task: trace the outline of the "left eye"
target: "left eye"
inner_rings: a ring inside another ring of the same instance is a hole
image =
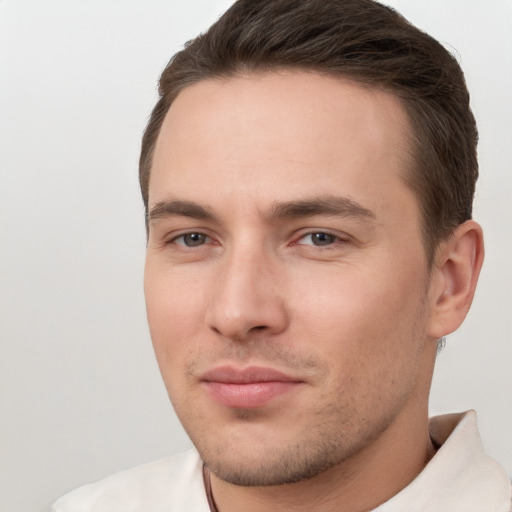
[[[195,247],[200,246],[206,243],[210,240],[208,236],[202,233],[186,233],[175,238],[173,241],[175,244],[190,247]]]
[[[301,237],[298,243],[305,245],[323,246],[327,246],[332,244],[340,240],[338,236],[329,233],[323,232],[317,232],[313,233],[310,233]]]

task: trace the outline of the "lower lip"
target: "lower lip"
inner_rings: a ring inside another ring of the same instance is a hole
[[[300,383],[291,381],[279,381],[248,383],[244,384],[238,383],[227,383],[206,381],[204,384],[208,392],[213,399],[225,406],[236,408],[243,408],[248,409],[260,407],[265,405],[276,398],[286,394],[298,387]]]

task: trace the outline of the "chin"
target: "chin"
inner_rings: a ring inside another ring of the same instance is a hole
[[[334,450],[332,442],[314,442],[304,439],[301,443],[293,445],[265,446],[253,441],[250,446],[235,443],[206,449],[196,445],[203,461],[210,471],[220,479],[231,484],[241,486],[275,486],[295,483],[313,478],[343,461],[347,455],[339,439]]]

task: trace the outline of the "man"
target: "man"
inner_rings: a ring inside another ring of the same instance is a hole
[[[141,145],[140,178],[148,229],[145,289],[149,324],[157,358],[171,401],[197,451],[130,470],[72,492],[54,504],[54,511],[311,511],[509,511],[511,502],[510,481],[502,468],[482,452],[474,412],[428,419],[428,397],[438,345],[444,336],[458,328],[470,307],[483,259],[482,230],[470,216],[477,171],[476,151],[477,133],[461,69],[446,49],[391,10],[370,0],[239,0],[217,23],[174,56],[160,79],[160,99],[153,111]]]

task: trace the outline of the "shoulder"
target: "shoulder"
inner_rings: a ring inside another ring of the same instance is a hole
[[[65,495],[55,502],[52,508],[52,512],[145,512],[149,510],[153,512],[167,512],[171,510],[178,512],[205,512],[209,510],[204,490],[202,475],[202,463],[196,451],[191,450],[181,454],[123,471],[77,489]]]

